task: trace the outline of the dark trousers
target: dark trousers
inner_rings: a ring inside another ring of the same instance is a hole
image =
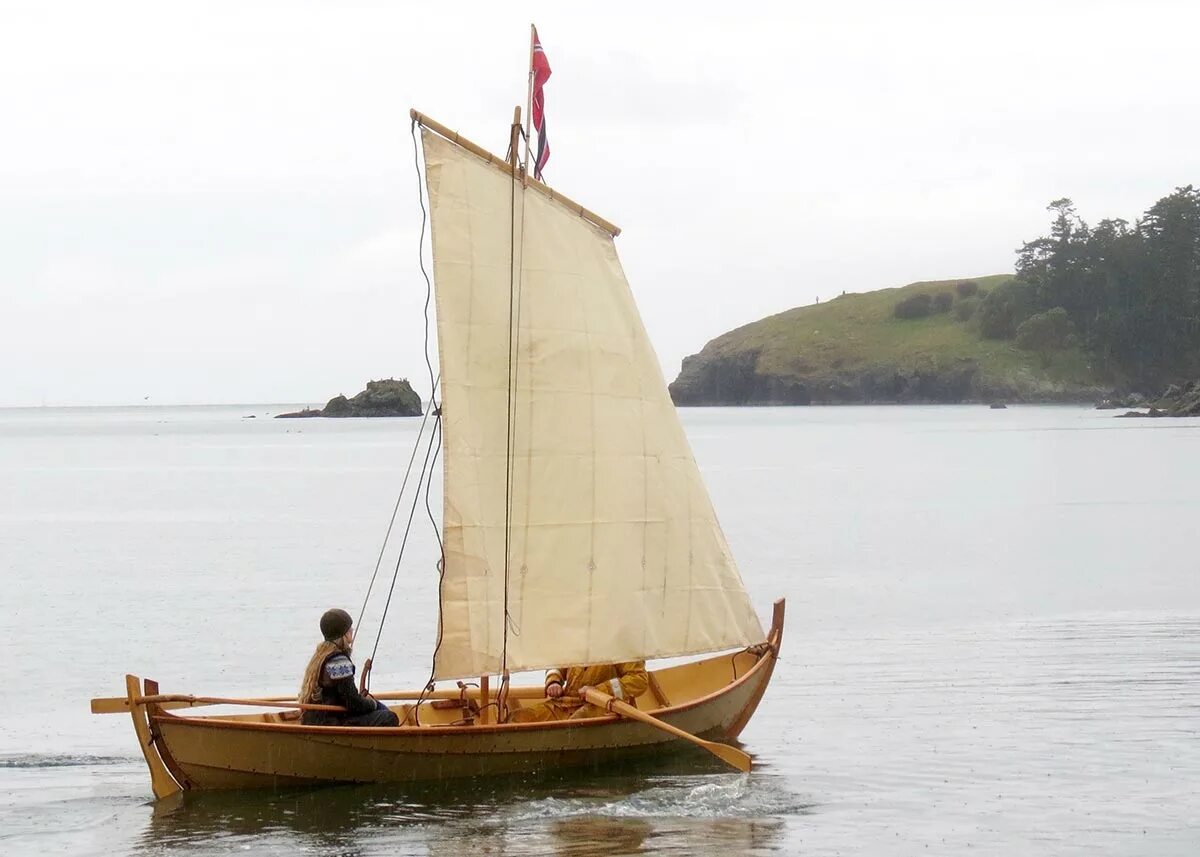
[[[350,716],[322,711],[305,711],[300,722],[305,725],[330,726],[349,726],[390,727],[399,726],[399,721],[397,715],[386,708],[383,703],[377,701],[377,710],[363,714]]]
[[[383,727],[394,727],[400,725],[397,715],[391,711],[380,701],[378,707],[375,711],[365,714],[346,717],[339,725],[354,726]]]

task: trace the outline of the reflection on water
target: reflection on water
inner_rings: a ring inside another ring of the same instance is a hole
[[[424,787],[363,785],[270,792],[216,792],[182,795],[154,804],[138,843],[139,853],[243,853],[247,847],[277,853],[355,854],[384,852],[441,855],[522,853],[584,857],[645,852],[691,853],[701,843],[729,857],[772,852],[785,831],[782,818],[809,810],[781,779],[767,773],[754,778],[722,772],[631,775],[626,771],[595,778],[541,778],[533,783],[496,780]]]
[[[675,818],[667,817],[650,819],[581,816],[575,818],[554,820],[550,829],[551,853],[565,857],[603,857],[614,854],[659,853],[691,854],[699,852],[734,856],[764,854],[779,850],[785,824],[780,818]]]
[[[594,857],[614,853],[636,853],[643,850],[643,845],[654,832],[653,825],[642,819],[616,819],[599,816],[580,816],[574,818],[553,820],[549,826],[549,838],[552,842],[556,853],[568,857]]]

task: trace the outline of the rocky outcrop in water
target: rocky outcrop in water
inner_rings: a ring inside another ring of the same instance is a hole
[[[1097,402],[1096,409],[1103,410],[1146,407],[1149,399],[1142,393],[1122,393],[1114,392]]]
[[[1181,384],[1171,385],[1154,405],[1156,408],[1164,410],[1168,416],[1177,417],[1195,417],[1200,416],[1200,379]]]
[[[1150,402],[1139,396],[1125,402],[1115,399],[1105,400],[1098,404],[1097,408],[1105,409],[1109,407],[1147,407],[1148,411],[1129,411],[1115,416],[1125,418],[1196,417],[1200,417],[1200,379],[1184,383],[1171,385],[1157,400]],[[1115,400],[1119,404],[1112,404]]]
[[[340,418],[349,417],[386,417],[419,416],[422,412],[421,400],[406,379],[369,380],[365,390],[349,399],[343,395],[334,396],[322,410],[309,409],[277,415],[276,418],[299,418],[322,417]]]
[[[1170,416],[1168,412],[1152,407],[1147,411],[1128,411],[1122,414],[1115,415],[1119,418],[1158,418]]]

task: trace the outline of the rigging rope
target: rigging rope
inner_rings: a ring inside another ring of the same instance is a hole
[[[412,523],[417,506],[421,499],[420,492],[421,483],[419,480],[413,499],[400,548],[387,598],[380,621],[371,657],[373,661],[377,651],[398,577],[403,555],[411,530]],[[431,476],[428,471],[431,453],[436,441],[440,441],[440,425],[441,421],[440,416],[436,418],[433,432],[431,432],[420,474],[423,480],[426,476]]]
[[[418,263],[427,288],[424,309],[424,353],[431,389],[429,400],[384,540],[359,616],[359,623],[364,614],[387,547],[411,472],[416,453],[420,447],[426,422],[432,413],[435,417],[417,483],[387,596],[380,619],[371,658],[375,658],[382,635],[417,506],[420,501],[422,481],[426,484],[425,504],[438,541],[440,557],[439,564],[440,574],[444,576],[444,548],[437,524],[429,504],[429,491],[432,481],[432,468],[441,450],[441,415],[437,397],[440,376],[435,376],[430,355],[430,325],[429,310],[432,297],[432,282],[424,263],[424,238],[428,223],[428,212],[425,205],[416,133],[417,121],[414,117],[410,128],[414,147],[414,161],[422,219],[418,245]],[[440,581],[439,584],[439,626],[438,643],[434,650],[434,659],[441,641]]]
[[[362,620],[382,562],[410,476],[413,463],[422,438],[429,415],[435,410],[435,403],[432,394],[430,402],[425,412],[410,457],[402,483],[373,572],[354,627],[361,627]],[[436,392],[436,383],[434,388]]]
[[[425,503],[427,514],[438,542],[440,558],[437,564],[439,577],[438,584],[438,628],[437,637],[431,658],[430,675],[417,701],[412,710],[415,724],[419,726],[419,709],[427,694],[434,689],[434,674],[436,670],[436,658],[443,639],[443,619],[441,607],[445,575],[445,552],[444,543],[430,503],[430,491],[432,479],[426,481]],[[440,436],[441,428],[441,420],[439,416],[434,428],[435,432],[439,434],[439,442],[436,446],[431,467],[435,466],[438,454],[441,450]]]
[[[415,130],[417,123],[414,118],[410,127],[413,143],[414,165],[418,190],[418,199],[422,214],[422,220],[418,246],[419,266],[427,287],[426,299],[424,308],[425,326],[424,348],[427,367],[432,379],[433,373],[429,348],[429,308],[432,295],[432,284],[424,263],[423,247],[428,218],[428,214],[424,201],[424,187],[422,180],[418,147]],[[430,678],[426,684],[426,689],[432,689],[437,657],[443,638],[442,594],[445,575],[445,550],[440,527],[429,504],[429,490],[431,482],[426,482],[426,509],[439,549],[439,559],[437,565],[439,575],[438,590],[438,634],[431,656]],[[441,420],[439,407],[437,422],[434,429],[438,437],[437,453],[441,452]],[[435,380],[432,387],[431,404],[437,408],[436,393],[437,384]],[[414,709],[414,716],[420,704],[420,699]],[[435,452],[434,461],[438,458]]]
[[[426,363],[431,379],[431,408],[438,414],[430,439],[437,438],[433,459],[428,465],[433,468],[441,451],[442,437],[441,409],[437,406],[436,393],[438,379],[434,380],[429,347],[430,324],[429,319],[429,308],[432,296],[432,284],[424,263],[424,237],[428,221],[428,214],[424,201],[424,193],[416,132],[417,123],[414,117],[410,127],[413,143],[414,165],[418,190],[418,199],[422,214],[422,220],[418,246],[419,266],[427,288],[424,310],[425,326],[424,346]],[[439,526],[430,504],[430,489],[433,481],[431,476],[426,482],[425,504],[428,517],[438,544],[439,558],[437,563],[438,575],[438,632],[431,656],[430,676],[412,711],[415,723],[419,726],[419,709],[425,698],[425,694],[434,688],[434,676],[436,669],[436,660],[443,640],[444,620],[442,609],[442,599],[445,576],[445,546]],[[420,482],[416,491],[419,495]]]
[[[429,315],[429,308],[432,296],[432,283],[424,264],[423,248],[428,216],[424,200],[424,188],[422,184],[418,148],[415,130],[417,123],[415,117],[411,123],[411,131],[414,149],[414,165],[416,173],[418,192],[418,199],[422,214],[422,219],[418,245],[418,255],[419,267],[425,281],[427,290],[424,308],[424,354],[430,378],[431,388],[431,404],[436,404],[434,394],[436,387],[429,351],[429,334],[430,330]]]

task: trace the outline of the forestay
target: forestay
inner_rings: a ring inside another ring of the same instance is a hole
[[[498,166],[422,128],[430,206],[441,374],[445,461],[443,634],[434,669],[437,679],[499,673],[504,662],[512,671],[700,653],[753,644],[765,639],[724,538],[621,268],[611,235],[535,188],[525,188]],[[505,641],[506,491],[510,490],[508,588],[509,635]]]

